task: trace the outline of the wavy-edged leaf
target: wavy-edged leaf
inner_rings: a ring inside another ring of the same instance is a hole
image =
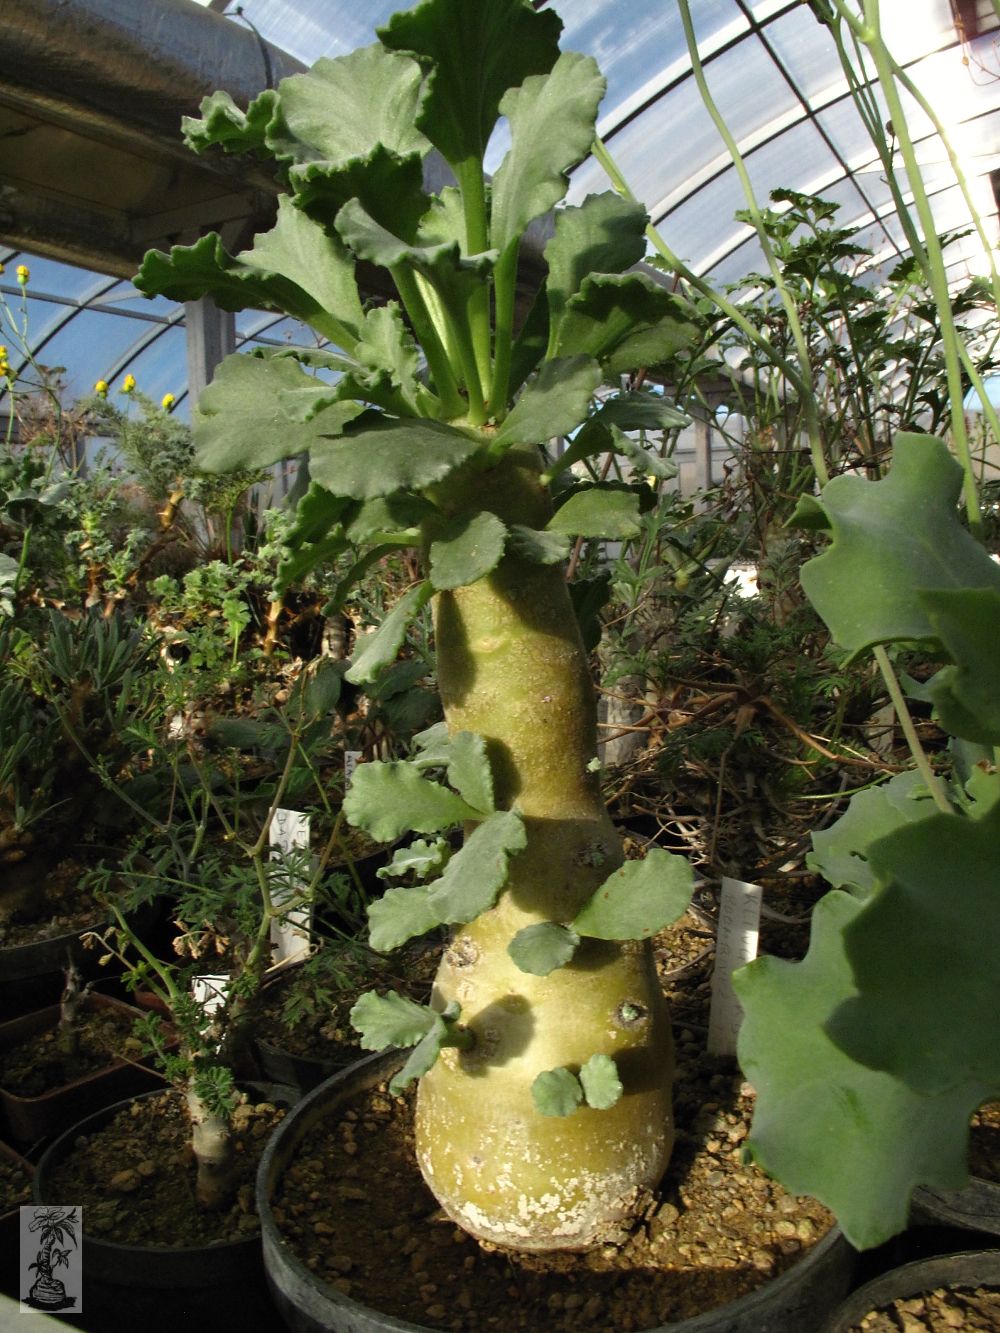
[[[421,158],[414,154],[402,157],[379,145],[369,157],[336,164],[315,161],[292,167],[289,173],[289,184],[294,193],[296,208],[325,227],[332,228],[341,210],[348,201],[357,200],[368,215],[409,239],[414,236],[432,200],[423,191],[424,172]]]
[[[698,333],[692,308],[675,295],[640,274],[617,275],[597,274],[584,279],[579,292],[568,300],[558,327],[552,354],[559,356],[583,354],[595,357],[610,376],[642,368],[661,365],[693,345]]]
[[[554,235],[545,246],[544,255],[549,271],[546,287],[550,319],[554,330],[558,329],[568,301],[579,292],[585,279],[595,273],[620,273],[636,264],[643,258],[646,248],[645,229],[650,219],[641,205],[624,199],[615,192],[610,191],[588,196],[581,205],[558,210],[555,216]]]
[[[653,847],[641,861],[627,861],[602,884],[570,925],[579,935],[603,939],[648,939],[682,914],[690,902],[694,883],[693,869],[685,858]]]
[[[494,436],[497,445],[543,443],[557,436],[566,435],[587,418],[590,400],[604,377],[596,360],[588,356],[575,356],[545,361],[534,379],[530,381]]]
[[[554,1117],[564,1117],[573,1113],[584,1102],[584,1092],[579,1080],[567,1067],[558,1067],[538,1074],[532,1084],[532,1096],[535,1107],[542,1115]]]
[[[845,946],[859,994],[845,1001],[833,1015],[826,1031],[857,1061],[896,1076],[920,1094],[933,1095],[983,1084],[1000,1093],[1000,1046],[995,1038],[1000,1008],[1000,974],[995,963],[1000,950],[1000,903],[997,892],[1000,875],[1000,809],[994,806],[978,820],[937,812],[870,845],[869,856],[884,886],[844,931]]]
[[[358,998],[350,1012],[350,1021],[360,1037],[359,1044],[365,1050],[380,1051],[388,1048],[413,1046],[442,1022],[441,1015],[427,1006],[416,1002],[394,991],[383,994],[370,990]]]
[[[279,158],[293,164],[318,160],[337,165],[368,158],[378,145],[401,156],[426,153],[430,145],[415,125],[422,75],[415,62],[386,50],[381,44],[375,43],[334,58],[319,58],[307,72],[284,78],[279,85],[281,125],[275,127],[272,145]]]
[[[468,731],[459,731],[451,739],[448,753],[447,770],[448,781],[467,803],[484,815],[493,813],[495,808],[493,778],[485,740],[481,735]]]
[[[855,1062],[826,1034],[826,1024],[839,1005],[857,992],[844,948],[844,930],[866,910],[860,900],[833,890],[814,909],[810,949],[801,964],[766,956],[734,972],[733,983],[745,1014],[737,1045],[740,1064],[757,1097],[749,1148],[756,1161],[794,1194],[812,1194],[835,1213],[849,1241],[860,1249],[880,1244],[906,1227],[911,1193],[920,1184],[944,1190],[960,1188],[968,1181],[965,1160],[969,1117],[991,1091],[986,1085],[961,1087],[940,1096],[919,1096],[898,1079]]]
[[[957,511],[963,473],[942,440],[928,436],[902,432],[895,437],[891,469],[883,479],[873,482],[857,476],[841,475],[824,486],[819,499],[832,527],[832,542],[828,549],[804,565],[800,577],[805,592],[839,644],[853,655],[874,644],[895,640],[934,640],[939,635],[921,595],[925,591],[1000,588],[1000,569],[960,523]]]
[[[508,530],[507,549],[508,554],[531,563],[546,565],[559,563],[568,557],[571,547],[569,537],[563,533],[532,529],[521,525],[511,525]]]
[[[520,238],[530,222],[548,212],[564,197],[568,184],[568,172],[588,155],[593,142],[598,108],[607,86],[594,59],[578,53],[562,52],[548,74],[529,77],[517,88],[510,89],[500,103],[499,112],[508,118],[512,145],[492,180],[491,243],[501,252]]]
[[[430,903],[426,885],[409,888],[391,888],[368,906],[369,944],[376,952],[388,952],[399,947],[408,940],[435,929],[443,923]]]
[[[508,946],[507,952],[520,970],[531,975],[544,976],[565,965],[572,959],[581,941],[581,937],[569,927],[553,922],[540,922],[519,930]]]
[[[615,1061],[611,1056],[599,1053],[590,1057],[581,1068],[579,1078],[587,1105],[598,1110],[608,1110],[617,1103],[623,1094],[623,1087]]]
[[[274,116],[279,95],[274,89],[266,89],[251,101],[244,113],[227,91],[217,91],[202,99],[200,106],[200,117],[181,117],[181,129],[186,146],[199,153],[214,145],[229,153],[250,153],[263,154],[266,150],[266,130]]]
[[[344,677],[353,684],[365,684],[374,680],[383,669],[394,661],[405,639],[407,630],[433,596],[433,588],[427,581],[409,588],[385,617],[380,626],[361,641],[356,650],[355,658]]]
[[[352,826],[361,828],[377,841],[390,843],[407,832],[435,833],[478,817],[478,812],[446,787],[424,778],[412,764],[404,761],[369,761],[356,767],[343,801],[344,815]]]
[[[271,230],[256,237],[252,247],[239,253],[235,260],[249,273],[259,274],[263,280],[275,279],[291,283],[306,296],[311,306],[302,306],[299,316],[318,329],[327,324],[332,340],[351,349],[366,320],[356,280],[354,263],[340,239],[326,230],[296,207],[288,197],[279,198],[277,222]],[[346,330],[351,337],[345,340],[340,330]]]
[[[337,497],[350,508],[344,519],[344,532],[349,541],[356,545],[361,545],[390,533],[407,533],[417,537],[419,525],[433,512],[433,506],[419,496],[398,492],[359,503]]]
[[[691,418],[658,393],[635,391],[620,394],[605,400],[594,417],[600,424],[616,427],[623,431],[632,430],[651,430],[660,431],[684,427],[690,424]]]
[[[952,734],[981,744],[1000,745],[1000,588],[964,588],[959,590],[922,592],[919,597],[934,630],[956,665],[943,668],[935,677],[929,691],[943,727]]]
[[[429,899],[432,907],[446,924],[466,923],[492,907],[507,880],[509,859],[526,846],[526,834],[522,818],[514,811],[496,811],[480,822],[467,838],[463,847],[451,857],[442,877],[429,886]]]
[[[293,421],[282,408],[282,392],[316,389],[316,381],[290,359],[237,354],[225,358],[200,398],[194,429],[198,466],[208,472],[225,472],[237,469],[256,469],[306,452],[317,443],[326,444],[327,437],[337,436],[363,409],[351,401],[335,403],[320,410],[309,421]]]
[[[920,821],[935,809],[923,779],[915,769],[894,776],[885,784],[856,793],[839,819],[827,829],[814,830],[811,836],[813,849],[806,858],[808,868],[821,874],[834,888],[845,888],[864,899],[877,887],[876,875],[868,859],[868,848],[879,839],[905,824]]]
[[[361,500],[373,499],[400,490],[419,490],[437,483],[472,457],[483,447],[483,440],[434,420],[389,417],[368,411],[344,431],[342,439],[318,440],[310,452],[310,470],[314,479],[333,493]]]
[[[507,528],[497,516],[487,511],[474,514],[461,514],[439,526],[429,548],[429,578],[435,589],[445,591],[472,584],[489,574],[502,559],[507,538]]]
[[[173,246],[168,253],[156,250],[147,253],[133,284],[147,295],[161,294],[177,301],[190,301],[208,295],[223,309],[238,311],[252,306],[281,311],[309,324],[339,345],[351,349],[361,320],[361,307],[354,277],[354,266],[340,239],[329,235],[282,198],[276,227],[258,237],[253,248],[236,257],[229,255],[217,234],[211,232],[190,246]],[[336,292],[337,305],[324,304]]]
[[[590,538],[624,539],[637,536],[641,530],[639,519],[640,504],[638,495],[633,490],[609,483],[582,487],[569,496],[549,521],[546,531]]]
[[[611,432],[614,451],[628,459],[636,472],[653,477],[658,480],[668,480],[678,475],[678,466],[672,459],[661,457],[658,453],[645,449],[636,441],[632,439],[617,427],[612,427]]]
[[[398,303],[390,302],[366,311],[360,338],[352,351],[359,364],[352,375],[360,391],[358,396],[378,403],[385,391],[398,390],[414,415],[418,415],[420,384],[418,378],[419,354],[411,333],[405,324]]]
[[[500,101],[508,89],[520,85],[528,76],[547,73],[557,61],[561,21],[553,11],[534,12],[520,0],[479,0],[472,6],[465,0],[425,0],[414,8],[394,15],[387,25],[376,30],[381,41],[390,49],[413,55],[429,73],[416,125],[452,165],[482,158],[497,118]]]
[[[420,1078],[432,1068],[446,1043],[447,1026],[439,1016],[439,1021],[413,1048],[402,1068],[389,1080],[389,1092],[398,1097],[412,1083]]]
[[[451,846],[447,839],[439,838],[432,842],[422,839],[417,839],[406,847],[396,849],[390,862],[376,871],[377,878],[388,879],[411,874],[424,881],[439,875],[444,868],[451,854]]]

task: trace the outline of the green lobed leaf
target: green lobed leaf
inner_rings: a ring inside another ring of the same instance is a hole
[[[442,1022],[440,1014],[425,1005],[419,1004],[393,991],[383,995],[370,990],[360,997],[350,1011],[350,1021],[360,1035],[359,1045],[366,1050],[383,1050],[389,1047],[405,1047],[414,1045]]]
[[[243,469],[257,469],[304,452],[340,432],[362,410],[357,403],[344,402],[325,407],[307,422],[292,420],[283,409],[280,396],[283,391],[313,389],[317,383],[292,360],[237,354],[227,357],[216,370],[215,377],[200,397],[194,430],[198,467],[214,473]]]
[[[968,1085],[934,1097],[917,1095],[899,1079],[856,1063],[831,1040],[824,1027],[839,1005],[856,993],[853,977],[844,949],[844,931],[866,908],[848,894],[832,890],[814,909],[810,949],[801,964],[765,956],[734,972],[733,983],[745,1013],[738,1042],[739,1062],[757,1097],[749,1149],[758,1163],[794,1194],[812,1194],[834,1212],[849,1241],[860,1249],[880,1244],[907,1227],[911,1192],[919,1185],[945,1190],[961,1188],[967,1181],[965,1159],[969,1117],[988,1095],[988,1087]]]
[[[325,228],[332,230],[340,212],[347,202],[355,199],[367,215],[408,239],[414,236],[431,202],[423,189],[424,172],[421,158],[414,154],[402,156],[378,145],[368,158],[359,158],[338,164],[315,161],[292,167],[289,173],[289,184],[294,193],[295,207]]]
[[[423,582],[412,587],[402,596],[375,631],[362,640],[357,649],[354,661],[345,673],[345,678],[353,684],[365,684],[373,681],[384,668],[394,661],[405,639],[407,630],[433,595],[433,589],[429,583]]]
[[[433,724],[413,737],[413,745],[416,752],[410,762],[420,769],[428,767],[446,767],[451,753],[451,737],[447,722],[442,720]]]
[[[942,726],[954,735],[983,744],[1000,745],[1000,588],[966,588],[958,590],[922,592],[919,599],[938,638],[945,646],[955,665],[946,667],[936,675],[929,691]]]
[[[832,527],[831,547],[802,567],[801,582],[808,597],[840,645],[854,654],[874,644],[893,640],[935,640],[938,632],[921,597],[924,592],[965,588],[1000,589],[1000,569],[962,526],[957,511],[963,472],[941,439],[902,432],[895,437],[891,469],[884,479],[873,482],[848,474],[836,477],[823,488],[820,500]]]
[[[506,549],[508,554],[531,563],[546,565],[559,563],[567,558],[570,552],[571,544],[567,534],[532,529],[521,525],[511,524],[508,530],[507,545]]]
[[[519,88],[511,88],[500,103],[499,112],[507,118],[510,127],[511,145],[493,180],[491,210],[491,244],[501,251],[518,241],[530,222],[548,212],[564,197],[568,186],[568,172],[588,155],[594,139],[597,111],[607,86],[594,59],[577,53],[562,52],[549,73],[527,78]]]
[[[595,357],[610,376],[647,367],[658,367],[694,344],[698,330],[692,319],[693,310],[678,297],[644,276],[636,274],[620,275],[594,274],[584,279],[579,292],[569,299],[557,327],[552,355],[561,356],[584,354]]]
[[[806,859],[808,868],[821,874],[834,888],[846,888],[860,898],[868,897],[877,886],[876,875],[868,859],[868,848],[881,837],[905,824],[923,820],[935,808],[921,776],[915,769],[894,776],[886,783],[855,794],[843,815],[827,829],[814,830],[811,835],[813,849]]]
[[[603,375],[597,361],[587,355],[545,361],[537,374],[527,385],[494,437],[495,445],[543,443],[555,437],[567,434],[587,418],[590,400],[602,381]]]
[[[623,539],[637,536],[641,530],[639,519],[639,496],[633,491],[614,483],[586,485],[575,490],[556,512],[547,525],[547,531],[591,538]]]
[[[408,940],[435,929],[443,923],[430,903],[427,885],[410,888],[390,888],[382,896],[368,905],[369,941],[371,948],[378,952],[388,952],[400,946]]]
[[[635,391],[620,394],[605,400],[594,418],[602,425],[613,426],[623,430],[650,430],[661,431],[690,425],[690,417],[672,404],[660,393]]]
[[[377,877],[381,879],[394,878],[413,873],[417,878],[424,880],[440,874],[452,852],[450,844],[446,839],[438,838],[432,842],[422,839],[417,839],[408,846],[396,849],[390,862],[376,871]]]
[[[420,1078],[432,1068],[446,1043],[447,1027],[439,1015],[437,1024],[415,1045],[400,1071],[392,1077],[389,1083],[389,1091],[394,1095],[398,1096],[412,1083]]]
[[[553,11],[534,12],[519,0],[427,0],[411,9],[394,15],[387,25],[376,30],[385,47],[411,55],[430,73],[415,124],[452,165],[482,158],[498,115],[499,103],[508,89],[520,85],[528,76],[547,73],[557,61],[561,21]]]
[[[161,294],[178,301],[190,301],[208,295],[223,309],[236,311],[254,306],[281,311],[305,322],[341,346],[352,348],[362,314],[354,274],[354,265],[338,237],[329,235],[282,197],[274,229],[257,237],[254,246],[236,257],[230,256],[216,233],[209,233],[190,246],[173,246],[168,254],[154,249],[147,253],[133,283],[147,295]]]
[[[550,318],[553,330],[557,330],[569,300],[579,292],[585,279],[595,273],[620,273],[638,263],[645,255],[648,217],[641,205],[624,199],[616,193],[610,192],[587,196],[582,205],[558,210],[555,215],[554,236],[545,246],[544,255],[549,271],[546,287]]]
[[[267,88],[251,101],[245,113],[235,102],[228,92],[217,91],[202,99],[200,106],[201,118],[183,116],[180,123],[185,144],[195,152],[204,152],[208,147],[218,146],[227,152],[238,153],[263,152],[266,147],[266,129],[274,116],[278,98],[277,91]]]
[[[564,1067],[558,1068],[540,1073],[533,1082],[531,1092],[536,1109],[543,1115],[555,1117],[564,1117],[570,1115],[580,1106],[584,1099],[584,1092],[579,1080],[570,1070]]]
[[[407,406],[417,416],[420,393],[418,349],[404,322],[400,306],[394,301],[367,311],[359,340],[354,348],[354,355],[360,365],[352,376],[359,389],[357,396],[378,403],[387,391],[398,390]]]
[[[367,832],[377,841],[390,843],[407,832],[434,833],[478,817],[478,813],[457,795],[441,785],[422,777],[414,765],[404,761],[371,761],[357,766],[343,800],[344,814],[350,824]]]
[[[426,245],[406,240],[378,222],[364,207],[359,199],[352,199],[343,208],[336,218],[336,228],[352,251],[362,260],[391,270],[405,264],[429,280],[440,292],[466,298],[481,285],[494,263],[497,252],[491,251],[465,258],[457,241],[447,241]]]
[[[298,317],[325,332],[329,327],[332,340],[351,350],[366,318],[357,285],[354,262],[337,236],[326,230],[298,209],[287,196],[278,199],[278,219],[271,230],[256,237],[252,247],[237,254],[236,261],[250,274],[257,274],[265,281],[271,277],[294,285],[297,291],[303,293],[308,305],[298,300]]]
[[[479,823],[467,838],[463,847],[451,857],[441,878],[429,886],[429,902],[444,924],[467,923],[493,906],[507,879],[509,859],[526,846],[526,832],[520,815],[512,811],[496,811]]]
[[[670,479],[678,475],[678,465],[671,459],[662,457],[657,453],[643,448],[639,443],[623,433],[618,427],[612,427],[611,431],[614,451],[628,458],[636,472],[654,477],[658,480]]]
[[[995,1038],[1000,1008],[1000,972],[995,964],[1000,950],[1000,810],[995,805],[977,820],[938,812],[872,843],[868,854],[884,886],[845,930],[845,946],[859,994],[846,1000],[833,1015],[826,1030],[853,1059],[898,1077],[920,1094],[933,1095],[983,1084],[1000,1093],[1000,1045]]]
[[[495,808],[492,772],[485,740],[481,735],[467,731],[459,731],[451,738],[447,763],[447,774],[449,783],[469,805],[484,815],[492,813]]]
[[[483,447],[483,441],[439,421],[388,417],[369,411],[343,432],[344,439],[318,440],[310,452],[310,468],[313,479],[335,494],[365,500],[389,495],[398,490],[422,489],[438,482],[469,459]]]
[[[649,938],[682,914],[690,901],[694,880],[692,868],[686,859],[653,847],[641,861],[627,861],[603,883],[570,925],[579,935],[605,939],[636,939]]]
[[[605,1054],[595,1054],[589,1058],[581,1068],[579,1078],[587,1105],[595,1109],[602,1110],[609,1109],[617,1103],[623,1094],[623,1087],[614,1058]]]
[[[580,937],[574,930],[554,922],[540,922],[519,930],[508,946],[507,952],[520,970],[528,974],[544,976],[568,963],[574,955],[581,941]]]
[[[273,128],[272,145],[280,159],[298,164],[319,160],[338,166],[368,158],[379,145],[400,156],[426,153],[430,145],[415,125],[422,78],[420,68],[410,60],[386,50],[381,44],[376,43],[333,58],[320,57],[309,71],[283,79],[279,86],[281,123]]]
[[[397,492],[355,504],[338,496],[341,503],[351,506],[344,519],[344,532],[349,541],[356,545],[361,545],[392,532],[412,531],[416,537],[416,531],[425,518],[433,512],[433,505],[418,496]]]
[[[487,511],[474,514],[459,514],[436,529],[438,534],[429,546],[429,579],[437,591],[445,591],[475,583],[493,570],[502,558],[507,537],[507,528],[497,516]]]

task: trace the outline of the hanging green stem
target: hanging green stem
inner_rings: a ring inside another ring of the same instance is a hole
[[[922,776],[935,803],[942,812],[950,815],[953,811],[942,784],[934,772],[915,727],[905,698],[884,645],[877,645],[874,649],[874,655],[898,718],[916,767]]]
[[[921,240],[900,194],[881,127],[872,137],[884,163],[897,206],[897,213],[914,253],[924,270],[939,316],[944,354],[953,440],[964,474],[965,507],[971,532],[981,534],[982,524],[976,482],[963,409],[963,389],[961,375],[961,339],[954,321],[941,245],[896,83],[893,65],[881,33],[878,0],[864,0],[864,24],[859,24],[855,15],[850,14],[844,0],[834,0],[837,11],[867,49],[874,64],[912,193],[914,206],[923,235]],[[838,43],[843,62],[845,53],[842,44]]]
[[[466,229],[466,247],[468,256],[481,254],[489,249],[489,227],[482,159],[476,156],[459,163],[453,163],[462,198]],[[489,287],[485,284],[471,299],[469,314],[475,363],[484,398],[493,399],[492,388],[490,310]]]
[[[409,317],[416,337],[423,350],[446,416],[452,418],[465,415],[466,403],[460,391],[449,357],[412,271],[400,264],[393,267],[391,273],[398,292]]]

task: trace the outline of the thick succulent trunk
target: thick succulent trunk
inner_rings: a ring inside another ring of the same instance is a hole
[[[192,1130],[191,1143],[196,1162],[196,1196],[199,1206],[208,1211],[216,1211],[228,1206],[232,1199],[234,1163],[234,1153],[230,1126],[228,1120],[211,1112],[194,1090],[189,1088],[186,1095]]]
[[[672,1146],[671,1094],[672,1046],[669,1021],[647,944],[585,941],[570,964],[542,977],[521,972],[506,952],[519,929],[544,920],[568,923],[621,861],[620,845],[601,799],[598,777],[588,768],[596,753],[595,704],[588,666],[561,568],[506,558],[487,579],[438,597],[435,606],[439,683],[449,728],[480,733],[489,740],[499,806],[515,806],[526,819],[527,847],[512,860],[510,878],[496,907],[457,932],[443,958],[435,986],[439,1004],[457,999],[476,1043],[470,1051],[447,1049],[419,1085],[416,1150],[425,1179],[445,1209],[462,1227],[482,1239],[520,1249],[581,1248],[616,1234],[663,1172]],[[625,1093],[610,1110],[581,1108],[565,1118],[542,1115],[533,1104],[532,1085],[538,1074],[563,1065],[576,1072],[595,1053],[614,1058]],[[543,527],[548,513],[532,456],[525,453],[475,483],[477,492],[507,522]]]

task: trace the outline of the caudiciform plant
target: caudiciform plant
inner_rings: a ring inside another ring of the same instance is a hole
[[[362,1000],[355,1015],[368,1047],[415,1046],[400,1083],[420,1075],[416,1144],[424,1176],[448,1213],[476,1236],[527,1249],[586,1246],[611,1231],[660,1177],[671,1149],[671,1037],[647,938],[682,911],[692,887],[689,867],[662,851],[625,866],[598,789],[594,703],[586,656],[561,565],[572,538],[634,535],[644,487],[573,483],[573,461],[637,448],[623,430],[679,424],[680,416],[653,393],[613,392],[598,406],[596,390],[690,351],[698,334],[693,309],[650,278],[629,271],[644,256],[645,211],[609,192],[558,210],[544,256],[547,275],[525,320],[515,317],[519,261],[525,229],[564,199],[568,170],[589,152],[604,81],[591,58],[559,51],[560,19],[521,0],[427,0],[379,29],[379,42],[285,80],[243,110],[216,93],[185,128],[190,145],[274,158],[285,189],[274,228],[234,257],[213,237],[145,259],[138,286],[183,300],[209,293],[225,308],[274,307],[302,319],[338,350],[292,349],[227,359],[200,401],[195,435],[201,464],[210,471],[267,466],[286,456],[307,455],[311,487],[301,502],[283,575],[288,580],[337,553],[356,553],[355,573],[400,547],[419,550],[426,571],[357,654],[348,678],[367,683],[395,658],[412,619],[432,602],[445,728],[425,733],[411,762],[362,765],[345,803],[351,821],[383,839],[465,825],[465,846],[449,857],[446,839],[419,840],[394,869],[412,868],[419,882],[390,889],[371,909],[372,943],[385,950],[443,923],[456,927],[427,1010],[392,996]],[[366,305],[359,292],[356,264],[372,266],[395,287],[395,298]],[[483,159],[500,115],[509,129],[509,151],[489,182]],[[424,163],[432,147],[446,160],[455,182],[426,193]],[[570,451],[555,459],[544,445],[576,431]]]

